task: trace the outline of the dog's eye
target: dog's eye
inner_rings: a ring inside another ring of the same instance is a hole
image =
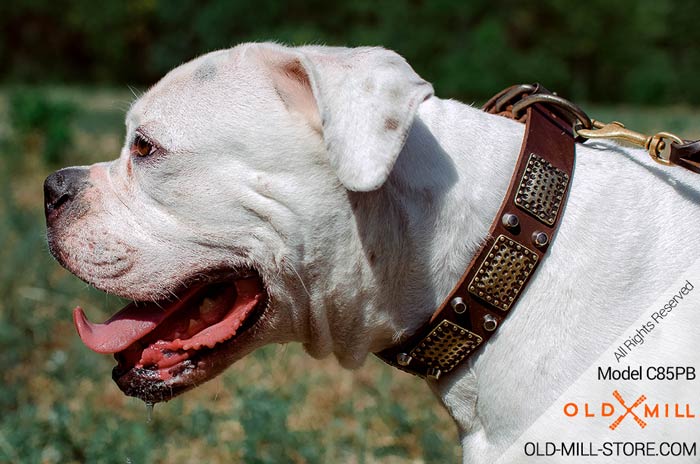
[[[130,151],[132,155],[139,157],[145,157],[154,154],[157,150],[154,144],[149,141],[143,137],[141,135],[137,134],[134,139],[131,146]]]

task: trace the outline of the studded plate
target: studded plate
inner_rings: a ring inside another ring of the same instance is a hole
[[[548,161],[531,152],[525,170],[521,178],[515,198],[515,204],[526,211],[545,224],[550,226],[554,224],[563,200],[563,196],[569,181],[569,174],[555,167]]]
[[[478,335],[448,320],[443,320],[440,324],[431,331],[430,334],[423,339],[420,344],[411,351],[410,355],[431,367],[439,369],[443,372],[449,372],[465,357],[482,343],[483,339]]]
[[[495,241],[488,253],[487,257],[481,264],[468,287],[469,292],[497,308],[505,311],[509,310],[512,304],[522,289],[524,282],[533,270],[538,258],[536,253],[520,243],[508,238],[504,235],[500,235]]]

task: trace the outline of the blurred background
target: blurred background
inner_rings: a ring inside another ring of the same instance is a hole
[[[640,131],[670,130],[688,138],[700,138],[700,87],[695,73],[700,69],[700,48],[696,32],[700,1],[592,0],[579,4],[564,0],[529,2],[499,0],[456,1],[360,0],[344,4],[316,0],[305,2],[268,0],[246,1],[222,0],[191,2],[176,0],[87,1],[17,0],[0,4],[0,384],[0,462],[25,463],[178,463],[182,462],[309,463],[441,463],[458,461],[457,432],[424,383],[371,359],[357,372],[342,371],[334,360],[314,361],[297,346],[267,347],[229,369],[225,375],[167,404],[157,405],[151,422],[139,400],[124,397],[109,377],[114,361],[84,348],[73,330],[70,312],[76,304],[85,307],[93,320],[105,319],[122,305],[119,301],[89,288],[58,266],[49,255],[45,241],[41,190],[44,177],[56,168],[116,158],[123,139],[123,115],[133,99],[169,69],[207,51],[247,41],[272,40],[289,44],[382,45],[400,52],[421,76],[433,83],[438,96],[479,104],[509,84],[536,81],[581,104],[590,114],[604,120],[617,119]]]

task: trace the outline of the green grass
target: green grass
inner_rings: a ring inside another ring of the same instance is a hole
[[[358,372],[345,371],[332,359],[316,361],[304,354],[298,345],[268,346],[231,367],[224,375],[169,403],[156,405],[153,421],[147,424],[146,408],[140,401],[123,396],[109,376],[114,360],[91,352],[81,344],[72,326],[70,311],[76,305],[84,306],[94,319],[105,318],[122,303],[88,287],[54,263],[45,245],[41,187],[44,177],[56,168],[116,158],[123,140],[123,114],[132,99],[131,91],[70,88],[25,88],[0,91],[0,347],[0,462],[69,463],[73,462],[128,463],[242,462],[247,463],[360,463],[457,462],[459,454],[456,429],[424,383],[372,359]],[[637,130],[676,130],[685,137],[700,137],[700,117],[686,108],[654,109],[622,107],[583,107],[600,120],[620,120]]]

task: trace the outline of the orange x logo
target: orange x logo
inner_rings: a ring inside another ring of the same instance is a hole
[[[634,419],[637,423],[642,429],[646,427],[646,423],[632,410],[640,405],[647,399],[645,395],[642,395],[629,407],[626,405],[622,397],[618,391],[614,389],[613,395],[618,401],[625,409],[625,413],[619,416],[609,427],[611,430],[615,430],[627,415],[632,415]]]

